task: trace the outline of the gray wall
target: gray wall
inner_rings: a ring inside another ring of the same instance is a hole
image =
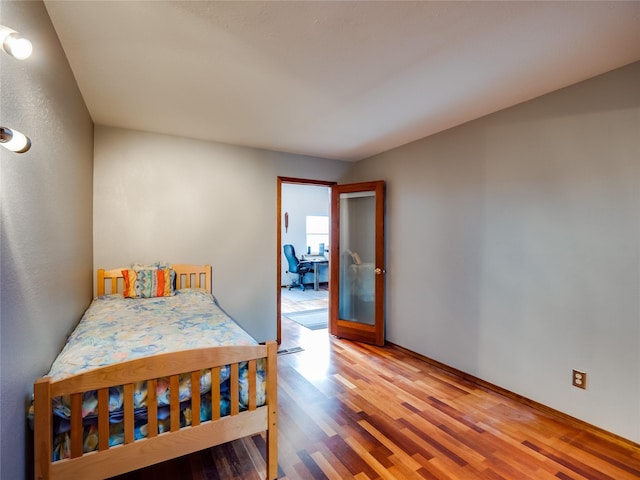
[[[387,183],[387,311],[386,324],[388,340],[581,419],[636,442],[640,440],[640,62],[571,87],[357,163],[352,180],[384,179]],[[588,388],[584,391],[571,386],[571,369],[582,369],[588,373]]]
[[[31,137],[33,145],[27,153],[19,155],[0,147],[0,208],[1,212],[0,349],[0,479],[22,479],[31,467],[26,453],[31,451],[30,436],[25,419],[34,380],[47,372],[68,334],[91,300],[92,264],[92,195],[93,125],[42,2],[1,2],[0,6],[1,22],[31,38],[35,50],[28,60],[18,61],[0,51],[1,86],[0,111],[2,125],[16,128]]]
[[[96,126],[95,143],[94,224],[94,268],[113,268],[137,262],[150,262],[161,260],[178,263],[210,263],[213,267],[213,292],[223,308],[259,341],[276,338],[276,290],[279,279],[276,271],[276,208],[277,176],[284,176],[333,181],[339,179],[352,164],[334,161],[100,126]]]

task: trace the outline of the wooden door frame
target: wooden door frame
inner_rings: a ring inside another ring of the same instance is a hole
[[[276,259],[277,264],[276,273],[276,288],[277,310],[276,314],[277,322],[277,343],[281,344],[282,340],[281,329],[281,280],[282,258],[282,240],[281,236],[282,222],[282,184],[294,184],[314,186],[324,186],[330,188],[337,184],[338,182],[278,176],[277,181],[276,230]]]

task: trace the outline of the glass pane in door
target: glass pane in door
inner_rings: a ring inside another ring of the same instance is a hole
[[[339,223],[340,241],[340,274],[338,301],[339,315],[340,319],[371,325],[375,323],[375,286],[376,194],[374,190],[363,192],[340,193],[340,219]]]

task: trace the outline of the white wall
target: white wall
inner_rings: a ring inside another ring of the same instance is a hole
[[[640,439],[640,62],[358,163],[352,180],[384,179],[387,183],[387,336],[388,340],[639,443]],[[588,373],[588,388],[584,391],[571,386],[571,369],[582,369]]]
[[[0,479],[25,479],[32,468],[30,460],[31,442],[25,419],[35,379],[46,373],[69,333],[91,300],[92,292],[92,185],[93,125],[42,2],[1,2],[0,6],[2,24],[15,29],[31,39],[35,51],[29,59],[20,62],[0,51],[0,108],[2,125],[15,128],[30,136],[33,145],[27,153],[19,155],[0,147],[0,249],[1,253],[0,284],[0,411]]]
[[[107,127],[97,126],[95,138],[94,219],[94,268],[113,268],[137,262],[169,261],[175,263],[210,263],[213,267],[213,290],[221,306],[259,341],[276,338],[276,290],[279,286],[280,274],[277,270],[276,232],[276,208],[277,176],[283,176],[332,181],[339,179],[351,163],[320,159]]]
[[[302,254],[306,254],[307,250],[306,233],[306,216],[310,215],[321,216],[329,216],[330,204],[330,188],[323,186],[282,183],[281,207],[283,218],[281,235],[282,245],[293,244],[297,256],[300,260]],[[292,282],[288,273],[287,275],[288,265],[283,253],[282,260],[281,285],[288,285]],[[328,277],[327,267],[320,267],[319,274],[319,282],[328,282]],[[288,212],[289,228],[285,230],[284,217],[284,212]],[[313,274],[305,275],[305,282],[313,282]],[[312,252],[316,253],[317,247],[312,246]],[[325,248],[329,247],[328,243]]]

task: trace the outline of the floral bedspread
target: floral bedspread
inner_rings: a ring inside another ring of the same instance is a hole
[[[220,309],[209,292],[199,289],[177,290],[176,296],[132,299],[117,295],[107,295],[95,298],[52,366],[48,375],[55,381],[100,367],[156,354],[223,345],[256,345],[256,341]],[[53,400],[54,422],[54,461],[69,456],[69,419],[70,415],[69,398],[60,397]],[[97,449],[97,392],[91,390],[83,395],[84,452]],[[123,387],[114,387],[109,390],[110,446],[123,442]],[[144,438],[147,434],[147,386],[145,381],[134,385],[135,438]],[[159,433],[167,429],[170,419],[170,389],[167,379],[158,379],[157,388]],[[190,425],[193,413],[190,408],[191,378],[188,374],[180,377],[180,426]],[[200,381],[201,405],[199,414],[202,421],[211,420],[211,370],[202,370]],[[228,415],[230,410],[229,397],[229,366],[220,371],[220,416]],[[266,396],[265,362],[259,360],[257,371],[257,405],[264,405]],[[248,404],[248,383],[246,363],[240,365],[240,408],[245,409]]]
[[[107,295],[95,298],[79,324],[70,336],[64,348],[52,365],[48,375],[55,381],[99,367],[156,354],[214,346],[231,345],[255,345],[256,341],[218,307],[210,293],[201,289],[177,290],[175,296],[133,299],[117,295]]]

